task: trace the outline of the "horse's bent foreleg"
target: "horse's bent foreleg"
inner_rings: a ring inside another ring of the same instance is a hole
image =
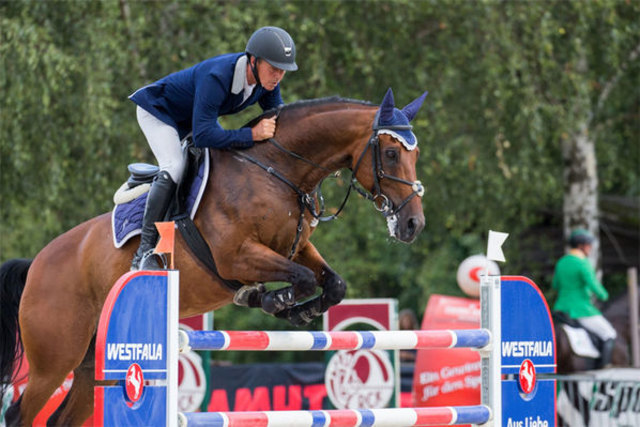
[[[317,281],[322,290],[321,298],[322,304],[321,308],[322,312],[326,311],[329,307],[337,304],[344,298],[346,291],[346,283],[343,278],[338,275],[325,261],[312,243],[308,242],[296,257],[294,261],[309,268],[314,272]]]
[[[346,292],[346,282],[336,272],[331,269],[311,243],[308,243],[295,259],[295,261],[308,267],[313,271],[319,284],[322,289],[322,294],[303,303],[295,306],[278,314],[278,317],[285,318],[296,326],[301,326],[307,324],[323,313],[330,307],[339,303],[343,299]]]
[[[252,242],[244,244],[239,252],[232,258],[228,255],[220,265],[220,272],[223,277],[232,277],[236,280],[248,282],[289,282],[291,286],[263,293],[260,297],[260,305],[265,312],[272,314],[282,311],[294,305],[295,301],[309,297],[315,292],[317,282],[314,272],[305,266],[298,264],[275,252],[269,248],[257,242]]]

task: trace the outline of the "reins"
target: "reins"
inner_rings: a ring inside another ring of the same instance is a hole
[[[385,173],[382,167],[382,162],[380,153],[379,130],[412,130],[412,125],[379,125],[379,109],[375,117],[372,129],[373,133],[351,172],[351,176],[346,193],[337,211],[333,215],[324,216],[324,201],[321,190],[322,180],[311,193],[307,193],[302,190],[294,183],[274,168],[265,164],[243,151],[237,150],[231,150],[237,155],[266,171],[290,187],[298,196],[300,212],[294,240],[288,258],[290,259],[294,256],[302,234],[305,215],[305,210],[308,210],[313,218],[310,226],[314,227],[320,222],[335,220],[345,207],[353,188],[368,200],[372,201],[376,210],[382,213],[385,218],[394,216],[416,196],[422,197],[425,189],[419,180],[412,182]],[[411,186],[414,191],[394,209],[392,201],[382,192],[380,181],[385,178]],[[367,152],[371,148],[372,155],[372,171],[374,179],[374,192],[371,193],[357,185],[356,174]],[[284,147],[274,138],[266,140],[279,150],[297,160],[302,161],[316,168],[329,172],[331,171],[323,166],[311,161],[296,153]],[[276,112],[276,119],[281,111],[279,107]],[[319,208],[316,210],[316,202]]]

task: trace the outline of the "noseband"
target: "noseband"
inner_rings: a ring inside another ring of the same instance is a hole
[[[268,166],[241,150],[231,150],[236,154],[261,168],[281,181],[294,190],[297,194],[300,207],[300,213],[295,238],[288,257],[293,258],[302,233],[305,210],[309,211],[313,218],[311,225],[315,226],[320,221],[324,222],[336,219],[346,205],[352,189],[354,189],[365,198],[373,202],[375,209],[382,213],[385,218],[393,217],[416,196],[422,197],[425,189],[419,180],[411,182],[385,173],[382,167],[379,138],[379,130],[412,130],[412,125],[379,125],[379,109],[375,117],[372,129],[373,133],[351,172],[351,179],[344,198],[335,214],[324,216],[324,201],[321,190],[322,180],[311,193],[306,193],[287,178],[271,166]],[[395,208],[392,202],[381,190],[381,179],[387,179],[411,186],[413,191]],[[357,185],[356,174],[366,154],[370,149],[372,154],[372,171],[374,182],[373,193],[361,188]],[[328,169],[301,156],[287,149],[277,142],[273,137],[267,141],[281,151],[301,161],[328,172]],[[277,110],[276,117],[281,110]]]

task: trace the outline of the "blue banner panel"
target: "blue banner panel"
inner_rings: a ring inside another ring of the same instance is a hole
[[[141,367],[145,380],[152,379],[165,379],[167,374],[167,275],[155,275],[151,274],[133,276],[122,289],[112,309],[107,329],[104,351],[104,363],[105,379],[124,379],[129,367],[135,363]],[[143,310],[141,304],[145,305]]]
[[[503,404],[502,425],[505,427],[551,427],[556,425],[555,420],[555,380],[538,380],[534,392],[525,396],[521,395],[518,387],[517,380],[504,380],[502,383],[502,398]]]
[[[523,277],[507,276],[502,278],[501,294],[502,344],[501,342],[502,374],[518,374],[523,361],[528,359],[534,364],[536,373],[550,373],[555,372],[555,340],[551,318],[546,301],[540,291],[534,283]]]

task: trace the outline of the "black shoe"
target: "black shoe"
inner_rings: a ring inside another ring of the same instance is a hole
[[[175,192],[176,185],[169,175],[166,171],[161,171],[156,177],[150,189],[144,213],[140,245],[132,260],[131,270],[159,269],[160,267],[153,252],[157,242],[158,233],[154,223],[163,220]]]
[[[612,363],[612,359],[613,351],[615,344],[615,339],[610,339],[603,342],[601,350],[601,357],[599,360],[598,368],[601,369],[610,367]]]

